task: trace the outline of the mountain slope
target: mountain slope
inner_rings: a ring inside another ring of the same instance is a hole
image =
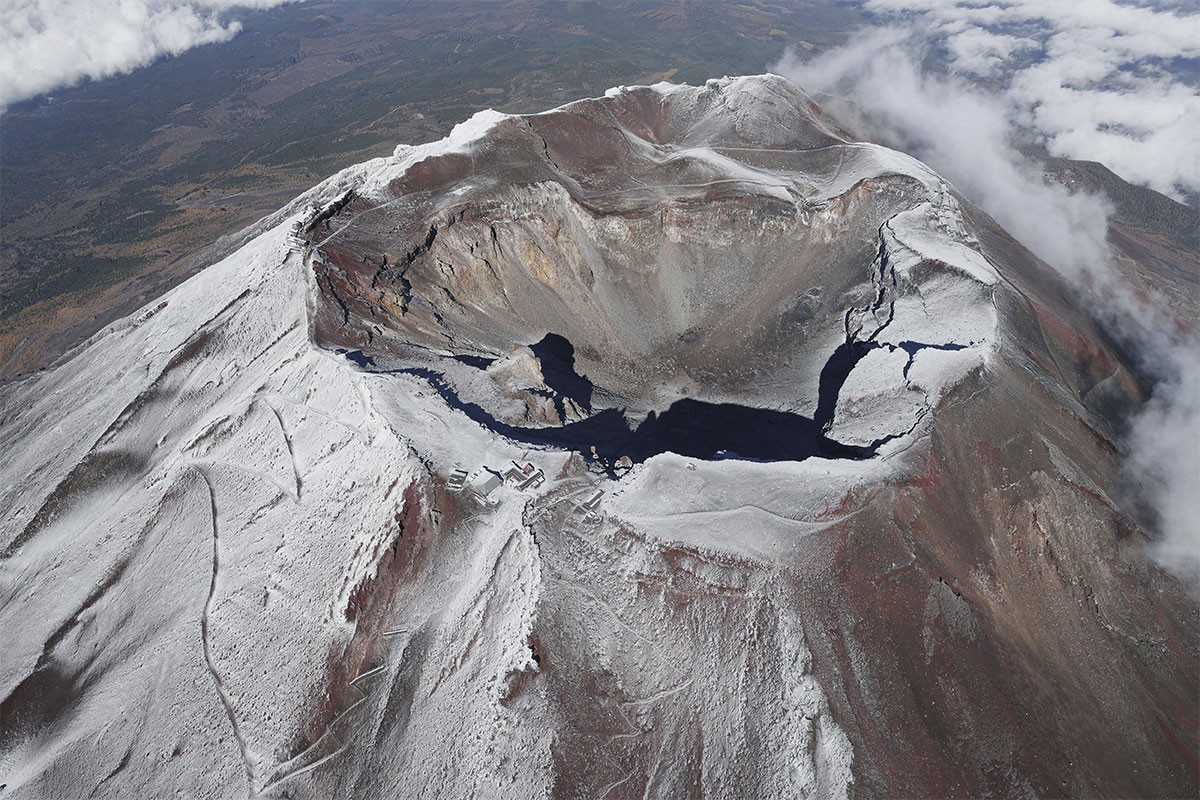
[[[919,162],[880,147],[856,143],[791,83],[764,75],[689,86],[626,87],[537,116],[478,115],[440,141],[344,170],[274,217],[246,247],[90,341],[50,371],[3,388],[1,499],[11,511],[0,524],[0,614],[13,639],[0,662],[0,768],[14,797],[185,792],[204,796],[389,797],[420,786],[426,796],[1194,796],[1200,618],[1194,598],[1143,556],[1147,532],[1120,499],[1118,418],[1147,397],[1134,371],[1056,276]]]

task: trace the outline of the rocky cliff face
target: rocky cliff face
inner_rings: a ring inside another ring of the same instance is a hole
[[[1124,354],[1050,271],[919,162],[884,148],[856,143],[791,83],[768,75],[683,86],[628,87],[532,117],[479,114],[443,140],[343,171],[267,222],[253,244],[96,338],[48,374],[4,388],[1,474],[2,626],[15,634],[0,666],[0,768],[14,797],[186,791],[207,796],[425,796],[552,797],[1195,796],[1200,616],[1194,597],[1145,558],[1146,530],[1118,487],[1120,417],[1147,394]]]

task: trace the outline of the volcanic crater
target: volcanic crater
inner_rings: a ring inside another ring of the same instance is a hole
[[[314,339],[352,355],[366,370],[410,372],[427,379],[449,404],[510,439],[583,452],[610,462],[624,455],[637,462],[666,450],[694,457],[797,461],[812,456],[864,458],[912,426],[910,409],[876,433],[841,442],[833,432],[840,389],[861,358],[883,345],[863,319],[895,311],[898,281],[890,267],[886,223],[931,201],[954,204],[919,173],[868,145],[847,144],[838,128],[793,85],[781,80],[713,81],[699,91],[662,85],[627,89],[537,115],[517,117],[482,112],[435,147],[397,149],[394,175],[359,188],[308,221],[303,230],[314,279]],[[929,266],[923,280],[975,283],[944,264]],[[966,339],[927,343],[947,351],[968,347]],[[910,357],[902,380],[923,342],[902,342]]]

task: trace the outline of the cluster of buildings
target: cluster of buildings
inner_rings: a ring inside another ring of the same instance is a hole
[[[596,519],[596,513],[602,498],[604,494],[603,490],[597,489],[588,496],[578,507],[584,514],[587,519],[591,520]]]
[[[321,207],[314,202],[309,205],[303,218],[297,219],[293,224],[287,236],[287,241],[291,251],[298,254],[304,254],[310,243],[305,234],[307,229],[321,212]]]
[[[293,226],[287,236],[287,240],[290,250],[295,253],[303,253],[305,248],[308,243],[303,234],[304,222],[298,221]]]
[[[447,484],[450,490],[456,492],[468,491],[478,500],[488,505],[494,506],[500,501],[495,491],[505,484],[520,491],[531,490],[541,486],[545,481],[545,472],[530,462],[523,464],[512,461],[502,474],[484,464],[471,472],[458,467],[452,471]]]
[[[499,491],[504,486],[523,492],[536,489],[544,484],[546,479],[544,471],[531,462],[520,463],[511,460],[503,472],[483,464],[471,471],[458,466],[452,471],[447,482],[447,486],[452,492],[469,495],[482,505],[496,507],[501,499]],[[576,510],[590,520],[597,519],[599,505],[605,493],[602,489],[594,489],[587,494],[585,499],[574,504]]]

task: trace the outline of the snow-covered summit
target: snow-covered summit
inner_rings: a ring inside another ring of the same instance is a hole
[[[343,170],[258,225],[248,245],[100,334],[55,368],[0,391],[0,628],[8,634],[0,669],[0,767],[6,797],[185,794],[209,797],[395,797],[418,785],[426,797],[681,796],[828,797],[1042,792],[1063,774],[1087,787],[1109,748],[1152,762],[1162,750],[1132,689],[1151,679],[1170,696],[1170,655],[1133,650],[1158,635],[1190,635],[1131,594],[1145,568],[1114,544],[1130,524],[1110,498],[1115,455],[1089,419],[1086,403],[1115,398],[1129,375],[1037,272],[1037,264],[919,161],[852,140],[799,89],[776,75],[622,88],[537,115],[479,112],[445,138]],[[1046,773],[1044,761],[1078,739],[1029,729],[1032,704],[1073,720],[1101,704],[1118,724],[1088,730],[1089,749]],[[1072,650],[1043,638],[1066,625]]]

